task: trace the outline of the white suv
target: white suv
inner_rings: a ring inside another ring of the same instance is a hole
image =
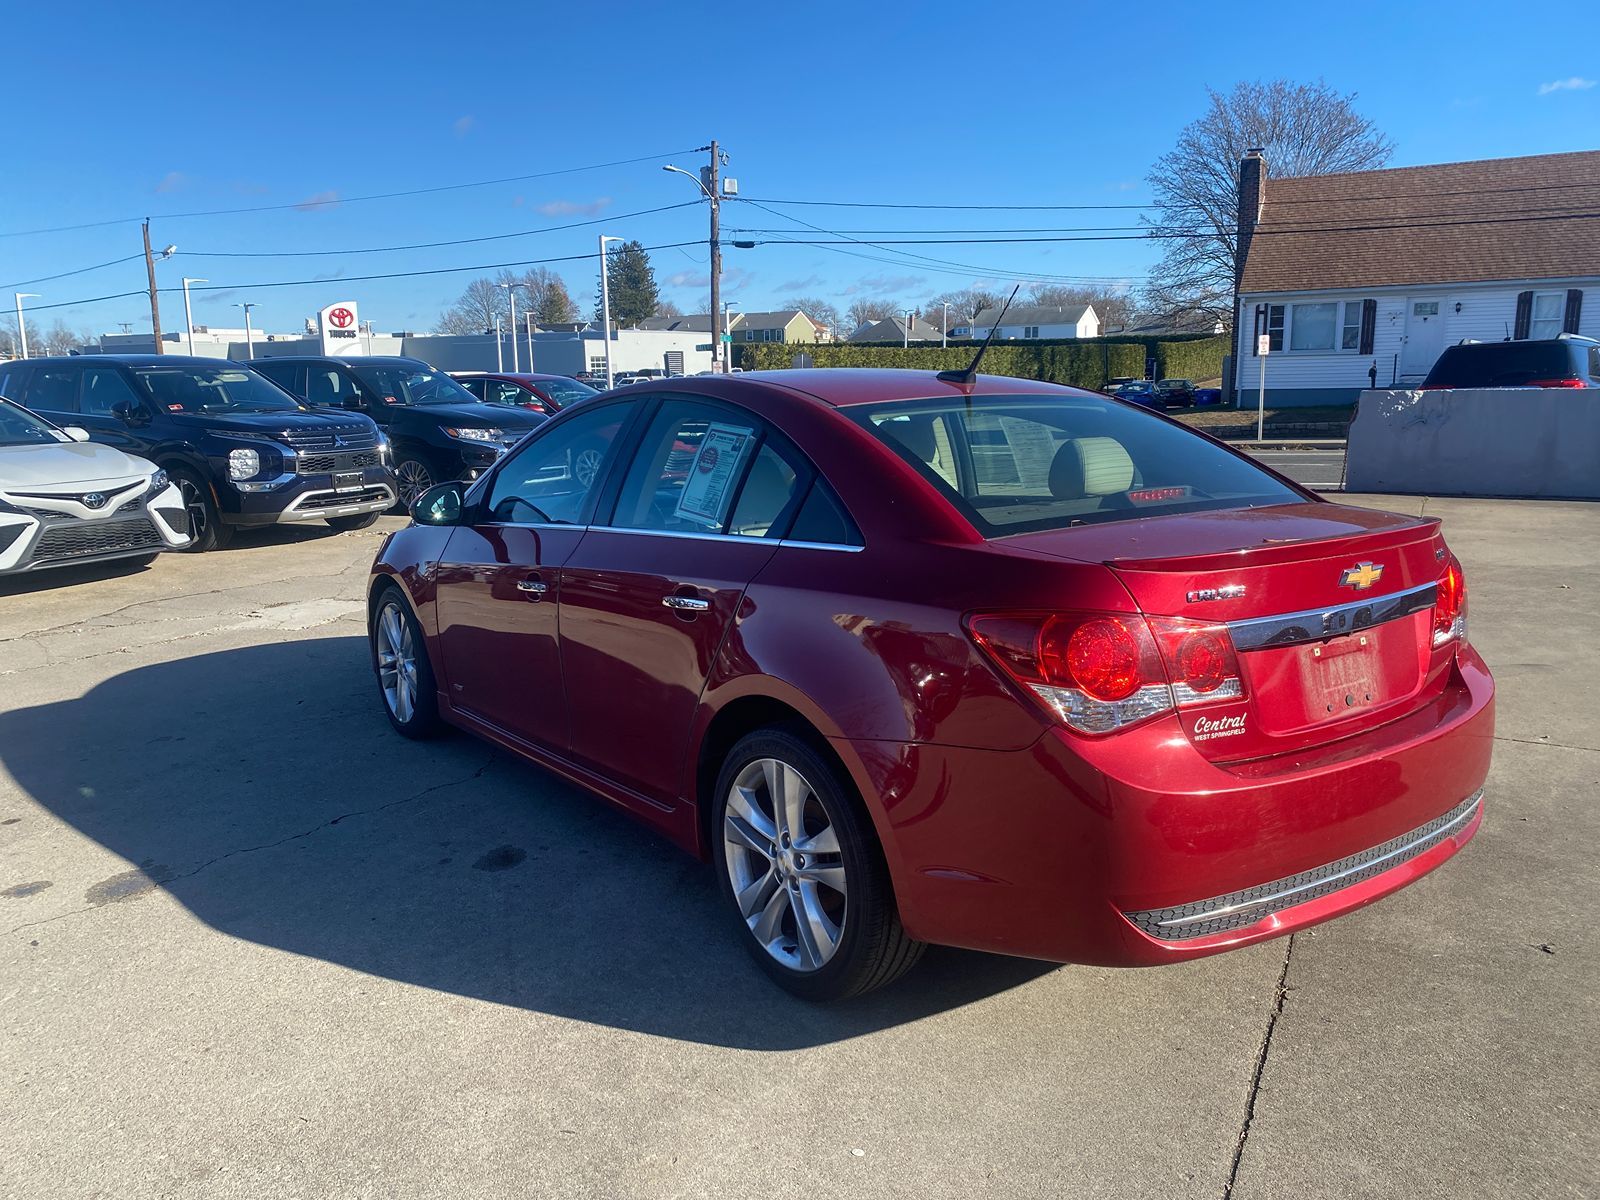
[[[184,548],[191,541],[189,521],[180,490],[152,463],[109,446],[91,443],[85,430],[59,427],[0,397],[0,576],[56,567],[113,560],[149,560],[162,551]]]

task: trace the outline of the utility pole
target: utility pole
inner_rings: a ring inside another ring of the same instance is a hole
[[[599,239],[600,272],[606,383],[606,390],[610,390],[614,385],[614,378],[612,362],[610,310],[609,301],[608,266],[606,244],[609,240],[622,241],[621,237],[600,234]]]
[[[154,341],[154,353],[159,354],[163,353],[161,324],[160,320],[157,285],[150,239],[149,221],[147,217],[143,223],[143,247],[147,270],[152,326]]]
[[[722,268],[720,242],[720,220],[719,145],[714,139],[710,144],[710,162],[708,182],[708,191],[710,211],[710,305],[713,340],[714,370],[719,362],[723,375],[731,372],[731,341],[725,344],[720,298],[720,279]]]

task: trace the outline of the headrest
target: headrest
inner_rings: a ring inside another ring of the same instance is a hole
[[[889,432],[914,455],[925,463],[932,463],[937,456],[938,448],[935,426],[936,417],[926,416],[893,421],[887,427]]]
[[[1056,452],[1049,472],[1049,486],[1052,496],[1063,499],[1075,499],[1116,494],[1126,491],[1133,485],[1134,465],[1121,443],[1110,437],[1088,437],[1069,440]]]

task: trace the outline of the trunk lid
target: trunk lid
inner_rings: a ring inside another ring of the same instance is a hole
[[[1190,741],[1209,760],[1232,761],[1289,752],[1350,736],[1409,712],[1441,689],[1450,650],[1432,648],[1433,587],[1443,571],[1446,555],[1438,521],[1319,503],[1172,515],[1007,538],[1005,543],[1033,553],[1102,563],[1114,573],[1146,616],[1172,616],[1226,626],[1236,651],[1245,698],[1180,710],[1179,718]]]

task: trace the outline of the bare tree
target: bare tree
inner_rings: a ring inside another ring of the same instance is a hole
[[[1164,239],[1163,255],[1145,291],[1144,306],[1155,313],[1208,312],[1232,324],[1232,290],[1237,264],[1238,164],[1247,149],[1263,147],[1271,176],[1288,177],[1367,170],[1383,166],[1393,153],[1393,143],[1355,110],[1356,93],[1341,95],[1321,81],[1302,85],[1279,79],[1268,82],[1239,83],[1227,95],[1208,89],[1208,112],[1184,128],[1174,149],[1156,160],[1147,178],[1161,214],[1151,222],[1151,234]]]
[[[797,309],[830,331],[835,338],[843,338],[851,331],[844,328],[844,319],[835,305],[821,297],[811,296],[796,296],[786,300],[778,306],[779,310]]]
[[[577,320],[577,309],[563,279],[547,268],[537,267],[526,271],[519,276],[512,276],[502,273],[502,279],[519,285],[519,311],[531,312],[536,322],[554,324]]]
[[[441,316],[435,326],[435,333],[458,336],[482,334],[493,330],[496,316],[506,311],[505,291],[489,278],[480,278],[470,282],[456,303]]]
[[[936,328],[942,328],[944,319],[944,306],[948,301],[952,326],[970,323],[983,309],[999,307],[1005,296],[980,288],[967,288],[942,293],[926,301],[923,306],[923,318]]]
[[[905,308],[894,300],[879,298],[863,298],[852,302],[846,311],[846,317],[852,331],[867,323],[879,321],[895,316],[904,314]]]
[[[1037,306],[1069,308],[1084,306],[1093,307],[1101,322],[1102,331],[1123,328],[1132,322],[1133,304],[1128,289],[1108,286],[1035,285],[1028,293],[1028,303]]]
[[[57,320],[42,336],[30,328],[30,353],[56,355],[66,355],[95,340],[92,334],[70,330],[62,321]]]
[[[670,300],[664,299],[657,302],[655,317],[679,318],[684,315],[680,307]]]

